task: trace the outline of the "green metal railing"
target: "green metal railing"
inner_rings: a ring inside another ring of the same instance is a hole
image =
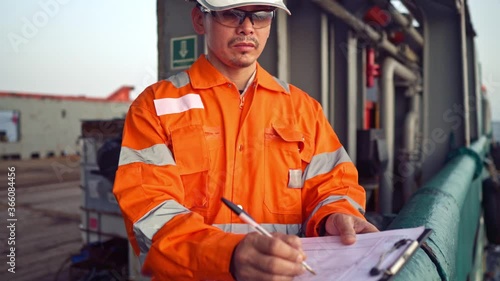
[[[482,263],[481,258],[485,240],[484,228],[481,218],[482,211],[481,200],[483,173],[483,160],[489,148],[490,140],[486,137],[482,137],[469,148],[462,148],[452,155],[449,161],[441,171],[415,193],[388,228],[393,229],[412,227],[423,225],[434,230],[427,242],[428,247],[424,251],[421,247],[395,279],[400,281],[417,280],[448,280],[453,281],[474,280],[483,273],[481,269]]]

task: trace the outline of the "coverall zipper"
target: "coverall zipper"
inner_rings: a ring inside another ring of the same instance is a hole
[[[240,101],[239,108],[242,109],[244,104],[244,94],[241,94],[240,97]]]

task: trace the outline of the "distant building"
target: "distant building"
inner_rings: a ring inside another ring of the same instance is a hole
[[[79,150],[79,138],[81,134],[81,121],[92,119],[105,119],[124,118],[131,103],[130,94],[134,87],[124,86],[106,98],[91,98],[83,96],[59,96],[53,95],[0,92],[0,159],[24,159],[76,154]]]

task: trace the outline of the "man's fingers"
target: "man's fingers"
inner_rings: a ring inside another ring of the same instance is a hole
[[[356,241],[356,232],[353,227],[352,221],[349,222],[349,223],[340,227],[339,226],[340,237],[343,244],[350,245],[355,243]]]
[[[276,256],[269,256],[265,255],[258,259],[253,261],[252,266],[259,271],[264,272],[270,274],[293,277],[303,273],[304,269],[301,264],[297,262],[275,257]]]
[[[302,249],[302,243],[299,237],[295,235],[289,235],[281,233],[275,232],[277,233],[273,233],[273,237],[279,238],[279,239],[283,241],[290,246],[295,249],[298,250],[303,257],[304,261],[306,259],[306,255],[305,253]]]
[[[353,217],[348,215],[340,214],[333,214],[328,217],[326,222],[325,229],[329,235],[338,235],[341,237],[341,241],[345,244],[351,244],[355,242],[355,237],[356,233],[354,227]]]
[[[292,262],[301,262],[304,258],[301,253],[301,249],[297,249],[283,240],[286,239],[292,243],[296,244],[301,242],[292,241],[295,238],[289,238],[282,236],[278,234],[279,238],[272,238],[260,235],[260,236],[253,237],[255,240],[255,246],[258,251],[264,254],[273,256],[288,260]],[[285,236],[290,236],[289,234]]]
[[[356,239],[356,234],[359,233],[377,232],[379,230],[370,223],[360,218],[350,215],[342,214],[339,213],[330,215],[327,219],[325,227],[327,234],[332,235],[339,235],[343,244],[349,245],[355,243]]]
[[[304,270],[300,262],[302,259],[300,251],[288,244],[284,241],[277,237],[269,237],[261,235],[257,233],[250,233],[238,244],[233,255],[233,267],[232,272],[238,280],[292,280],[293,277],[304,273]],[[292,238],[282,237],[291,243],[296,243]]]
[[[354,225],[357,233],[363,233],[378,232],[379,230],[372,224],[366,221],[362,221],[359,223]]]

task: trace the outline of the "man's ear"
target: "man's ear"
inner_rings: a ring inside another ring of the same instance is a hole
[[[198,7],[194,7],[192,10],[191,14],[193,27],[196,33],[201,35],[204,34],[205,34],[204,15]]]

